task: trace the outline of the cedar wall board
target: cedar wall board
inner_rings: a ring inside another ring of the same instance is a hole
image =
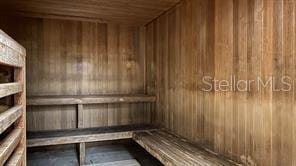
[[[220,79],[228,79],[232,75],[240,79],[255,79],[256,77],[267,78],[271,76],[278,78],[284,75],[289,76],[295,80],[296,46],[296,0],[185,0],[146,26],[147,64],[153,63],[155,67],[147,66],[147,77],[157,78],[157,94],[158,98],[155,124],[161,124],[178,134],[187,138],[192,141],[201,143],[210,149],[248,165],[284,166],[296,165],[296,129],[295,82],[293,91],[285,92],[276,92],[268,88],[258,90],[252,86],[249,92],[221,92],[214,91],[208,92],[202,91],[203,85],[202,78],[206,75]],[[274,83],[277,89],[283,86],[277,78]]]
[[[58,95],[81,95],[104,94],[142,94],[146,92],[145,63],[145,27],[111,24],[105,24],[90,22],[60,20],[41,18],[11,17],[2,16],[0,19],[0,27],[6,32],[22,44],[27,50],[27,96]],[[151,122],[150,110],[154,108],[153,104],[145,103],[134,103],[132,104],[111,104],[85,105],[83,115],[84,123],[85,127],[95,127],[119,125],[145,123]],[[72,105],[66,106],[33,106],[28,107],[27,116],[27,126],[28,131],[50,130],[57,129],[76,128],[77,120],[77,115],[76,106]]]

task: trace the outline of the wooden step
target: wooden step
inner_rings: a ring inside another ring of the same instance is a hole
[[[154,96],[138,94],[134,94],[136,95],[89,95],[69,96],[37,96],[27,97],[27,105],[63,105],[84,104],[95,104],[114,103],[123,103],[144,102],[154,102],[156,101],[156,97]]]
[[[17,146],[20,141],[22,137],[22,129],[14,129],[13,131],[0,142],[0,165],[3,165],[7,160],[13,152]]]
[[[134,140],[162,163],[165,165],[197,165],[226,166],[237,165],[236,163],[223,157],[213,153],[207,150],[196,145],[191,143],[185,139],[177,136],[163,129],[161,130],[147,131],[135,132],[133,138]]]
[[[0,98],[15,94],[21,92],[22,92],[23,88],[22,84],[20,83],[16,83],[16,82],[14,83],[6,83],[0,84]]]
[[[49,131],[41,132],[28,132],[27,137],[28,138],[27,142],[27,146],[30,147],[47,146],[51,145],[68,144],[78,143],[91,142],[103,141],[112,140],[127,139],[131,139],[134,131],[152,130],[156,128],[156,127],[149,125],[128,125],[126,126],[103,127],[97,128],[89,128],[81,129],[63,130]]]
[[[0,134],[4,131],[11,125],[22,115],[23,111],[23,107],[20,105],[16,105],[18,106],[15,106],[0,114]]]

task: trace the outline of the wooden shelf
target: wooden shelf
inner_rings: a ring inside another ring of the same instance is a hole
[[[0,114],[0,134],[4,131],[18,119],[18,118],[22,116],[23,112],[23,106],[19,105],[18,105],[16,106],[15,106]]]
[[[9,83],[0,83],[0,99],[7,96],[14,95],[11,100],[16,105],[9,109],[8,109],[0,114],[0,133],[2,139],[0,143],[0,165],[11,163],[10,165],[17,165],[19,162],[12,161],[18,159],[17,155],[10,156],[13,154],[18,154],[22,150],[24,155],[22,156],[26,156],[26,122],[26,106],[25,75],[25,63],[26,51],[23,47],[10,37],[1,30],[0,31],[0,64],[2,68],[4,66],[5,70],[11,70],[13,74],[13,81]],[[13,125],[14,127],[11,131],[6,129]],[[24,157],[22,162],[25,166],[26,157]],[[10,158],[11,162],[6,163]],[[12,67],[8,69],[7,66]],[[18,145],[17,151],[15,150]]]
[[[0,31],[0,64],[1,64],[14,67],[22,67],[24,63],[24,61],[25,49],[11,38],[7,35],[1,30]]]
[[[150,130],[156,129],[156,127],[149,125],[129,125],[125,126],[104,127],[96,128],[89,128],[81,129],[63,130],[49,131],[39,132],[28,132],[27,135],[28,140],[27,141],[27,146],[30,147],[47,146],[51,145],[68,144],[78,143],[91,142],[103,141],[112,140],[127,139],[131,139],[133,134],[133,132],[137,131]]]
[[[4,165],[4,164],[8,159],[15,149],[19,143],[21,139],[22,135],[22,129],[14,129],[11,133],[0,142],[0,165]]]
[[[14,82],[16,83],[6,83],[0,84],[0,98],[15,94],[21,92],[22,92],[23,88],[23,85],[20,83]]]
[[[148,95],[144,95],[138,94],[140,95],[89,95],[69,96],[37,96],[27,97],[27,105],[63,105],[84,104],[90,104],[119,103],[123,103],[144,102],[155,102],[157,97]]]

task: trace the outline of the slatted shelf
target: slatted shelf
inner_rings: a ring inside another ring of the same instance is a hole
[[[138,95],[90,95],[70,96],[36,96],[28,97],[27,100],[27,105],[64,105],[83,104],[93,104],[114,103],[122,103],[143,102],[155,102],[157,97],[148,95],[136,94]]]
[[[3,165],[7,160],[13,152],[19,143],[22,137],[22,129],[14,129],[11,133],[0,142],[0,165]]]
[[[5,165],[8,166],[21,166],[23,162],[25,152],[25,148],[22,146],[18,146],[14,152]]]
[[[15,94],[21,92],[22,92],[23,88],[23,85],[20,83],[14,82],[16,83],[8,83],[0,84],[0,98]]]
[[[91,142],[104,141],[111,140],[128,139],[132,138],[133,132],[138,131],[147,130],[151,130],[156,129],[156,127],[149,125],[127,125],[125,126],[104,127],[96,128],[75,129],[67,130],[48,131],[34,132],[28,132],[27,141],[27,146],[30,147],[47,146],[51,145],[68,144],[78,143]]]
[[[0,84],[0,98],[6,97],[12,95],[14,95],[11,102],[13,102],[15,105],[5,111],[1,111],[0,118],[0,132],[1,136],[0,149],[0,165],[3,165],[9,159],[10,165],[18,165],[21,161],[22,165],[26,165],[26,131],[26,126],[25,121],[26,113],[25,82],[25,62],[26,50],[19,44],[1,30],[0,31],[0,62],[1,68],[9,69],[9,71],[13,71],[14,78],[13,82]],[[21,153],[23,154],[24,158],[19,159],[18,155]],[[7,129],[11,126],[14,126],[9,129]],[[7,66],[11,67],[13,68],[7,68]],[[18,146],[17,150],[14,149]]]
[[[22,105],[19,105],[15,106],[0,114],[0,134],[4,131],[20,117],[22,116],[23,112],[23,107]]]
[[[2,31],[1,29],[0,31],[0,64],[2,64],[14,67],[22,67],[24,63],[24,61],[25,49]]]
[[[238,165],[238,164],[221,156],[219,156],[203,148],[197,146],[191,143],[185,139],[177,136],[163,129],[159,129],[161,130],[148,131],[134,132],[133,139],[140,145],[156,158],[165,165],[200,165],[223,166],[227,166]]]

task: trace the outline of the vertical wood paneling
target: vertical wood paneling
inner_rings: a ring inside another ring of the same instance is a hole
[[[263,58],[263,62],[265,62],[265,65],[262,65],[262,77],[266,79],[271,75],[272,75],[273,55],[272,47],[273,39],[273,3],[269,3],[268,1],[264,1],[264,9],[265,7],[263,18],[264,16],[263,35],[263,39],[264,41],[263,45],[263,49],[264,51],[262,56]],[[263,100],[262,107],[261,107],[264,115],[263,120],[263,130],[264,135],[263,139],[264,141],[263,158],[262,163],[266,165],[272,165],[272,136],[271,132],[272,126],[272,94],[271,89],[265,89],[262,93],[262,102]]]
[[[282,76],[291,76],[295,81],[295,29],[295,23],[296,19],[295,10],[296,5],[294,0],[210,0],[206,1],[198,0],[183,0],[181,3],[147,25],[147,55],[157,57],[153,65],[156,64],[156,71],[148,70],[147,75],[156,74],[158,96],[157,113],[154,118],[156,124],[162,124],[176,133],[199,143],[223,155],[228,156],[247,165],[296,165],[295,151],[296,137],[294,96],[295,88],[289,92],[277,92],[269,88],[262,88],[258,90],[256,85],[252,85],[249,92],[205,92],[200,89],[204,86],[202,82],[202,76],[212,76],[220,80],[230,80],[230,76],[235,76],[237,80],[250,80],[260,78],[265,81],[273,75],[275,79],[275,88],[281,88],[285,86],[280,82]]]
[[[5,18],[4,15],[0,23],[1,27],[14,37],[27,48],[28,52],[27,85],[28,96],[49,95],[80,95],[103,94],[140,94],[145,92],[145,75],[144,71],[145,67],[145,35],[145,27],[141,27],[112,24],[105,24],[86,22],[31,18]],[[140,103],[136,104],[115,104],[85,105],[83,115],[84,127],[95,127],[144,123],[150,123],[151,119],[150,114],[152,107],[143,107],[147,104]],[[45,106],[39,107],[35,106],[28,109],[28,131],[76,128],[77,118],[76,106],[53,106],[49,107]],[[154,76],[149,77],[149,94],[154,94],[153,85]],[[17,20],[15,23],[9,20]]]

